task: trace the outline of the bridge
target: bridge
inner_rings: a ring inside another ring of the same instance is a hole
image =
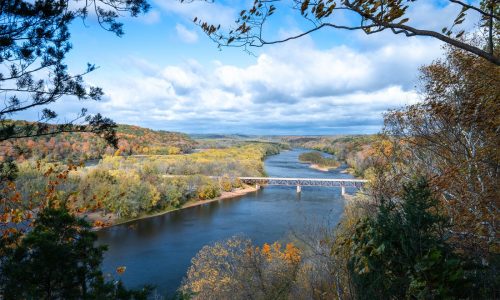
[[[264,185],[287,186],[296,186],[297,190],[297,193],[301,193],[301,187],[304,186],[327,187],[341,187],[341,193],[344,197],[346,193],[345,187],[361,188],[369,180],[357,179],[343,179],[321,178],[291,178],[283,177],[285,178],[275,177],[236,177],[243,183],[250,185],[255,185],[256,189],[260,189],[260,187]],[[163,177],[183,177],[188,175],[163,175]],[[223,178],[220,176],[207,176],[213,179],[218,179]]]
[[[304,186],[331,187],[340,187],[343,197],[346,193],[345,188],[350,187],[361,188],[364,184],[368,182],[367,180],[357,179],[333,179],[311,178],[289,178],[267,177],[238,177],[243,183],[251,185],[255,185],[258,190],[261,185],[295,186],[297,187],[297,193],[301,193],[301,187]]]

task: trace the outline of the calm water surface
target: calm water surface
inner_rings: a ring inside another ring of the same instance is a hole
[[[162,295],[172,295],[180,284],[190,264],[191,260],[203,246],[239,234],[247,236],[257,244],[276,241],[285,237],[290,230],[299,231],[307,224],[316,221],[336,223],[339,219],[343,209],[343,201],[338,188],[303,187],[300,196],[296,192],[295,187],[274,187],[266,187],[256,192],[237,198],[219,201],[121,225],[98,231],[99,242],[108,245],[109,249],[105,255],[103,267],[104,272],[114,273],[117,266],[127,266],[126,272],[121,277],[127,287],[136,287],[152,283]],[[296,149],[266,158],[265,167],[267,175],[277,177],[341,178],[353,178],[349,175],[341,173],[337,170],[326,172],[316,171],[298,161],[298,155],[307,150]]]

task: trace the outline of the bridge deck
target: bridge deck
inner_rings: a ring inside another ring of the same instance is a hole
[[[293,178],[271,177],[238,177],[242,182],[250,184],[273,185],[296,186],[314,186],[337,187],[360,187],[365,184],[368,180],[356,179],[341,179],[319,178]]]
[[[241,180],[300,180],[315,181],[336,182],[340,181],[349,182],[357,182],[364,183],[368,182],[368,180],[358,179],[353,179],[345,178],[347,179],[327,178],[300,178],[280,177],[237,177]]]
[[[311,186],[334,187],[361,187],[369,181],[361,179],[348,179],[320,178],[299,178],[277,177],[236,177],[246,184],[267,185],[297,186]],[[163,177],[184,177],[187,175],[163,175]],[[220,176],[208,176],[211,178],[217,179],[222,177]]]

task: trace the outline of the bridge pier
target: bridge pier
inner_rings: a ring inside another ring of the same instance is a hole
[[[346,194],[345,186],[343,184],[341,187],[341,195],[343,196],[347,195]]]
[[[260,185],[258,184],[255,185],[256,190],[259,190],[260,189]]]
[[[301,193],[301,186],[299,185],[297,185],[297,193]]]

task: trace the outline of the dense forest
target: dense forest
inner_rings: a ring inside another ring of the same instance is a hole
[[[103,139],[91,133],[63,133],[56,135],[40,136],[29,138],[10,140],[4,141],[0,143],[0,159],[4,160],[8,158],[23,161],[29,159],[52,161],[66,161],[70,160],[74,163],[87,160],[100,158],[104,155],[112,155],[117,151],[123,155],[138,155],[171,154],[188,153],[197,143],[184,134],[164,131],[155,131],[150,129],[129,125],[118,125],[116,129],[118,141],[118,147],[117,149],[110,145]],[[22,124],[29,124],[29,122],[21,121],[12,121],[19,126]]]
[[[256,143],[269,143],[278,145],[281,149],[290,149],[290,144],[285,140],[280,137],[274,136],[252,135],[233,135],[211,134],[207,134],[203,135],[199,134],[192,134],[189,136],[196,141],[196,148],[201,149],[215,149],[226,148],[235,146],[239,146]]]
[[[91,213],[97,214],[96,225],[107,225],[111,222],[121,221],[156,212],[166,211],[178,208],[189,202],[214,198],[225,192],[243,187],[237,176],[264,176],[263,160],[266,156],[278,153],[281,149],[275,144],[258,143],[223,149],[212,149],[190,154],[178,155],[120,156],[118,152],[113,156],[105,155],[97,165],[85,167],[73,167],[60,163],[26,160],[17,164],[18,169],[13,189],[19,191],[21,199],[30,199],[32,205],[40,205],[39,201],[33,201],[47,185],[61,177],[61,173],[67,172],[64,182],[58,182],[56,189],[61,204],[80,215]]]

